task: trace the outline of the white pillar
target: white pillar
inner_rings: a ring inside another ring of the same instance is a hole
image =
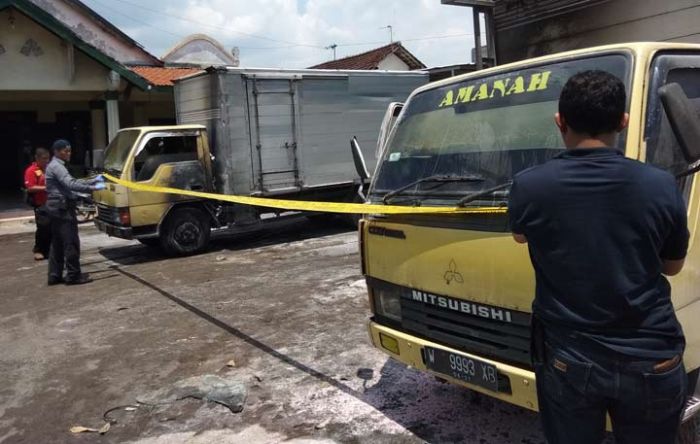
[[[120,127],[119,115],[118,96],[118,91],[108,91],[105,95],[105,103],[107,118],[107,129],[108,141],[111,141],[115,136]]]
[[[107,143],[107,133],[105,119],[104,102],[100,101],[95,101],[90,103],[92,138],[92,167],[96,167],[101,164],[105,147]]]
[[[105,99],[107,118],[107,123],[108,143],[113,139],[120,128],[118,100],[119,100],[119,88],[121,84],[121,77],[116,71],[110,71],[108,75],[108,90],[105,94]]]

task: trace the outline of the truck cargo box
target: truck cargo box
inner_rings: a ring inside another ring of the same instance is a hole
[[[428,73],[419,71],[290,70],[228,68],[211,68],[204,72],[178,81],[174,87],[178,124],[198,123],[207,126],[210,146],[214,156],[214,172],[218,193],[245,195],[284,195],[348,185],[358,180],[349,146],[352,136],[357,137],[371,172],[376,164],[375,149],[382,119],[389,103],[405,100],[414,89],[428,82]]]

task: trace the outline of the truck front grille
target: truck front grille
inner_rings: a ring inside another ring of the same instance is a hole
[[[119,219],[118,209],[116,207],[112,207],[98,202],[97,207],[97,219],[103,222],[110,224],[115,224]]]
[[[502,308],[419,291],[375,279],[371,279],[367,284],[390,291],[398,291],[401,296],[401,328],[405,331],[446,346],[459,350],[526,368],[530,368],[530,314]]]

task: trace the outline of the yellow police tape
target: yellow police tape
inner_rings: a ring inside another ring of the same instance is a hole
[[[104,177],[110,181],[133,190],[158,193],[173,194],[240,204],[273,208],[296,211],[321,212],[352,214],[502,214],[508,210],[504,207],[425,207],[346,203],[290,200],[219,194],[148,185],[119,179],[104,173]]]

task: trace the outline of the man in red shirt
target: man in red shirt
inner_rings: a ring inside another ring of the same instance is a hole
[[[45,170],[50,158],[49,151],[44,148],[37,148],[35,151],[35,161],[25,170],[24,177],[24,185],[28,195],[28,201],[34,209],[35,215],[35,222],[37,227],[35,235],[35,242],[33,250],[35,260],[42,260],[48,257],[51,241],[51,231],[50,218],[46,210],[45,204],[47,199],[45,180]]]

